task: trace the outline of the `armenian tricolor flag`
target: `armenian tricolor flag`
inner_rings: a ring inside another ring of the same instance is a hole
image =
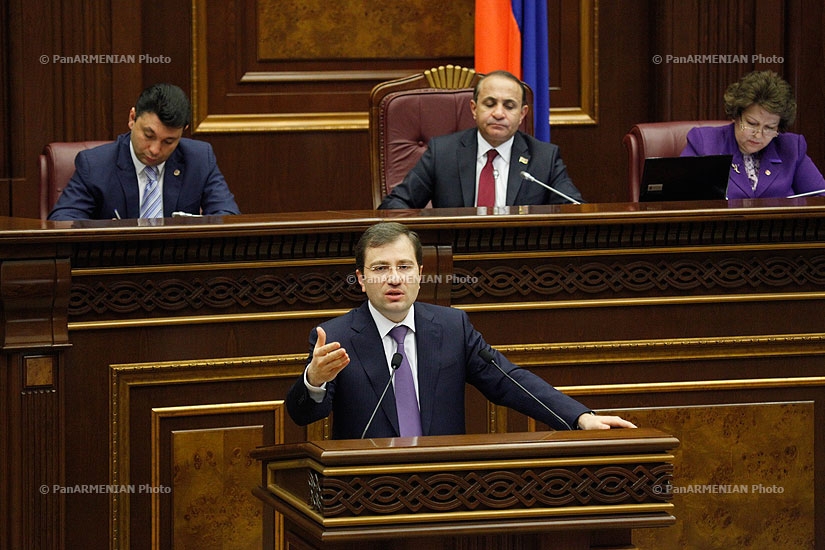
[[[520,78],[530,86],[534,95],[533,111],[535,136],[544,141],[550,142],[549,111],[549,57],[547,14],[547,0],[476,0],[475,27],[475,69],[482,74],[501,69],[507,70]]]

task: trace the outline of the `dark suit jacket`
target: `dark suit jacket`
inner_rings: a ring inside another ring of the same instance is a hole
[[[746,171],[743,157],[735,138],[733,123],[722,127],[699,127],[691,129],[687,136],[688,142],[681,156],[693,156],[727,154],[733,155],[727,194],[727,199],[783,197],[812,191],[825,189],[825,180],[806,152],[808,147],[803,136],[791,133],[784,133],[777,136],[763,149],[761,156],[757,189],[753,190]]]
[[[121,218],[138,218],[140,212],[138,180],[129,147],[130,133],[124,133],[115,142],[80,152],[75,159],[75,172],[49,215],[49,220],[114,219],[116,209]],[[183,138],[165,164],[163,182],[163,199],[164,217],[171,217],[173,212],[181,211],[193,214],[216,215],[241,213],[217,164],[211,145],[205,142]]]
[[[465,382],[474,385],[492,402],[513,408],[558,429],[567,429],[563,425],[494,367],[481,359],[477,352],[490,347],[472,326],[466,313],[460,310],[419,302],[415,304],[415,313],[419,393],[422,430],[424,435],[461,434],[465,432]],[[320,404],[311,399],[301,376],[289,390],[286,402],[289,414],[298,425],[305,425],[324,418],[333,412],[332,433],[334,439],[354,439],[360,437],[390,377],[389,368],[379,333],[366,303],[362,306],[321,325],[326,330],[327,342],[338,341],[347,351],[351,362],[328,384],[325,398]],[[558,391],[538,376],[511,363],[497,351],[493,351],[499,365],[575,429],[579,415],[589,411],[587,407]],[[399,431],[394,394],[391,386],[367,432],[366,437],[398,437]],[[314,329],[310,337],[310,351],[314,348],[317,334]]]
[[[478,154],[477,128],[473,128],[456,133],[433,138],[423,155],[401,183],[394,187],[388,196],[381,202],[380,209],[422,209],[431,201],[434,208],[475,206],[476,174],[476,161]],[[508,178],[507,205],[534,205],[567,203],[568,201],[537,184],[522,179],[519,172],[527,171],[537,179],[581,202],[581,193],[573,184],[568,175],[557,146],[536,139],[519,131],[514,135]]]

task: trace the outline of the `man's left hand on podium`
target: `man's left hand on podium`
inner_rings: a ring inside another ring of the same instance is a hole
[[[636,428],[637,426],[632,423],[617,416],[607,416],[597,415],[593,413],[586,413],[579,416],[577,423],[578,429],[587,430],[591,430],[617,428]]]

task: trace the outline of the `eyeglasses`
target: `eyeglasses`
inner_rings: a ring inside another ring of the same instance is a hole
[[[412,264],[400,264],[394,267],[387,264],[379,264],[367,267],[374,275],[380,278],[388,278],[393,271],[397,272],[399,276],[406,277],[415,274],[416,270],[416,265]]]
[[[740,119],[740,127],[742,131],[751,135],[755,136],[761,131],[762,136],[768,139],[771,139],[780,133],[777,129],[763,126],[759,127],[754,127],[747,125]]]

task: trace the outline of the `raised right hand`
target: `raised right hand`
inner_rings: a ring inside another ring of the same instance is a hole
[[[345,349],[341,347],[339,342],[326,343],[326,335],[324,329],[317,327],[317,340],[313,350],[312,359],[306,370],[307,380],[312,386],[319,387],[323,384],[335,378],[339,372],[349,364],[350,359]]]

